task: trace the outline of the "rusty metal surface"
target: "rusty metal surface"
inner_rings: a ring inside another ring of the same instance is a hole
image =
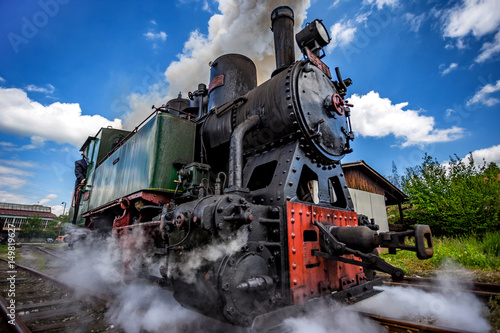
[[[29,333],[31,332],[17,314],[14,321],[15,325],[7,323],[12,319],[7,315],[9,314],[8,305],[7,301],[0,295],[0,315],[2,319],[0,325],[2,332],[25,333]]]
[[[469,331],[465,331],[454,329],[447,328],[439,326],[429,325],[410,321],[406,321],[370,314],[371,313],[357,312],[360,314],[371,319],[376,321],[386,328],[388,332],[401,332],[410,333],[410,332],[423,333],[470,333]]]

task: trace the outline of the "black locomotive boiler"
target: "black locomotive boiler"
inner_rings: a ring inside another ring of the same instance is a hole
[[[247,57],[237,54],[222,55],[211,63],[210,85],[200,84],[185,100],[180,96],[159,108],[132,133],[104,128],[95,136],[88,139],[82,148],[90,159],[86,183],[78,203],[79,219],[88,228],[115,234],[123,249],[124,273],[127,279],[139,272],[156,275],[162,285],[173,290],[175,298],[183,305],[212,317],[237,325],[250,325],[255,318],[269,315],[283,308],[295,309],[318,299],[339,299],[359,297],[371,293],[378,282],[370,272],[377,270],[388,272],[395,279],[402,279],[403,272],[380,259],[373,251],[380,247],[415,251],[422,260],[434,254],[429,226],[418,225],[410,231],[377,233],[376,227],[354,211],[340,162],[351,151],[350,142],[354,138],[349,118],[352,106],[344,100],[351,79],[342,79],[338,67],[333,74],[321,59],[331,38],[320,20],[314,20],[294,37],[304,56],[303,60],[295,61],[292,8],[279,6],[271,14],[276,56],[276,69],[269,80],[257,86],[255,65]],[[404,244],[405,237],[415,237],[415,245]],[[157,270],[152,273],[150,262],[156,263]]]

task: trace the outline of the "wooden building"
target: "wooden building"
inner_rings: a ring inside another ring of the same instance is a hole
[[[386,206],[393,205],[398,205],[400,213],[402,217],[401,203],[407,199],[406,195],[389,181],[368,165],[362,160],[355,162],[351,162],[342,164],[346,180],[349,190],[356,212],[375,219],[375,223],[380,226],[380,231],[389,231],[386,209]]]

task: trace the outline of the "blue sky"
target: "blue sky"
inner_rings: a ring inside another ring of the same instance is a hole
[[[105,126],[131,129],[151,112],[151,105],[163,104],[169,99],[196,89],[198,82],[208,83],[209,71],[208,62],[225,53],[241,53],[253,59],[257,66],[260,83],[266,80],[274,68],[273,43],[270,27],[270,12],[277,6],[286,4],[294,8],[296,29],[317,18],[322,19],[332,38],[323,61],[332,68],[339,66],[344,77],[350,77],[354,82],[347,94],[352,104],[352,123],[356,136],[353,146],[354,150],[343,162],[364,160],[383,175],[390,175],[393,161],[402,175],[407,167],[419,164],[425,152],[443,162],[455,153],[462,159],[472,152],[477,160],[500,163],[500,12],[500,2],[496,0],[419,1],[371,0],[254,1],[248,0],[100,1],[50,0],[4,1],[0,2],[0,202],[52,205],[55,214],[62,214],[63,202],[70,202],[74,180],[73,167],[83,140]]]

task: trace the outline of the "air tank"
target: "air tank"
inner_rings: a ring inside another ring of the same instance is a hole
[[[209,92],[209,98],[208,111],[217,108],[234,99],[245,94],[257,86],[256,67],[252,60],[245,56],[240,54],[226,54],[211,62],[210,67],[211,65]]]

